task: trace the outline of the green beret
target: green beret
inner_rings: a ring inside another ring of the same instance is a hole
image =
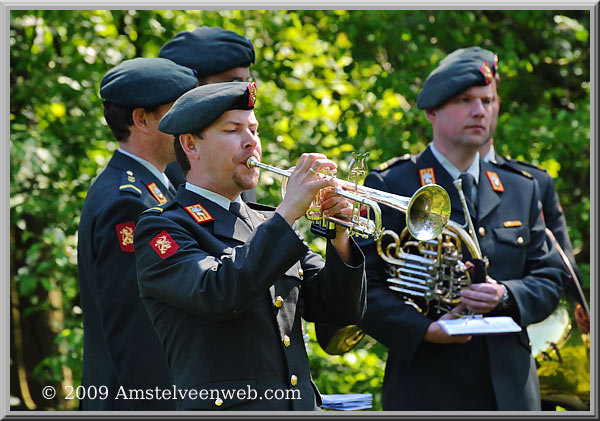
[[[199,86],[189,91],[180,97],[163,117],[159,124],[159,130],[165,133],[176,135],[190,133],[197,133],[207,127],[219,118],[227,111],[236,109],[247,110],[253,109],[256,99],[256,84],[252,82],[224,82]]]
[[[159,57],[166,58],[196,71],[199,78],[207,76],[219,74],[237,67],[249,67],[255,60],[255,54],[254,47],[251,41],[241,36],[235,32],[217,27],[204,27],[198,28],[191,32],[185,31],[179,33],[162,47],[159,53]]]
[[[418,108],[426,110],[437,108],[472,86],[484,86],[491,83],[497,72],[497,55],[479,47],[470,47],[456,50],[443,59],[435,70],[433,70],[426,80],[421,91],[418,96],[417,103]]]
[[[161,58],[137,58],[124,61],[107,72],[101,82],[100,95],[105,100],[124,107],[143,108],[150,108],[170,103],[174,101],[180,96],[197,85],[197,80],[192,71],[169,60]]]

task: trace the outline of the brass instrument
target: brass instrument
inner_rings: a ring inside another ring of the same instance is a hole
[[[347,181],[336,178],[335,192],[353,202],[353,215],[349,218],[330,216],[326,217],[321,214],[317,206],[318,202],[314,202],[306,213],[306,217],[315,223],[331,223],[349,228],[349,234],[360,236],[365,238],[372,237],[376,239],[380,237],[383,231],[381,224],[381,211],[378,204],[383,204],[406,214],[406,224],[411,235],[420,240],[426,240],[437,237],[443,230],[450,217],[451,206],[449,197],[446,191],[440,186],[432,184],[421,187],[413,196],[409,198],[366,187],[354,182]],[[249,168],[258,167],[283,176],[289,179],[291,172],[259,162],[255,157],[250,157],[246,163]],[[282,196],[285,196],[285,182],[282,186]],[[361,216],[361,211],[367,211],[367,217]],[[370,218],[371,211],[374,219]]]

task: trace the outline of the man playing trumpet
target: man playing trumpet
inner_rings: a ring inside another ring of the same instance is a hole
[[[177,389],[197,392],[178,396],[178,410],[314,410],[320,403],[320,396],[310,376],[309,363],[301,331],[301,319],[342,324],[358,323],[365,310],[364,256],[344,228],[336,228],[336,237],[328,241],[326,261],[310,250],[293,226],[294,222],[304,214],[317,194],[321,194],[323,213],[348,215],[351,209],[347,201],[324,188],[335,186],[336,180],[317,176],[320,171],[335,169],[336,165],[322,154],[303,154],[289,179],[285,198],[276,209],[258,205],[251,207],[240,200],[240,193],[257,185],[259,170],[245,165],[249,157],[261,158],[261,145],[258,133],[258,123],[253,110],[256,97],[256,84],[230,82],[197,87],[179,99],[161,121],[158,129],[178,137],[176,156],[188,182],[181,186],[174,201],[148,210],[139,218],[134,240],[140,293],[168,359]]]

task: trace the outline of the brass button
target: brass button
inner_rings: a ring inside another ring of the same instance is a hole
[[[303,275],[303,270],[301,267],[298,271],[298,273],[299,277],[301,277],[302,279]]]
[[[517,243],[520,245],[521,245],[525,242],[524,241],[523,237],[519,236],[517,239]]]
[[[291,339],[290,338],[288,335],[284,335],[283,339],[283,343],[285,347],[289,347],[291,343]]]
[[[298,377],[296,375],[292,375],[290,380],[290,384],[293,386],[296,386],[298,383]]]
[[[215,403],[216,406],[221,406],[223,404],[223,400],[221,398],[217,398],[214,403]]]
[[[275,307],[280,308],[283,306],[284,301],[283,297],[279,296],[277,296],[274,303]]]
[[[478,229],[479,234],[481,237],[485,236],[486,231],[484,227],[479,227],[479,231]]]
[[[128,170],[127,173],[128,176],[133,176],[133,172],[130,170]]]

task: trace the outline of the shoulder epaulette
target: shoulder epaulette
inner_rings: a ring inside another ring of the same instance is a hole
[[[494,162],[490,161],[491,164],[518,174],[530,179],[533,179],[533,177],[530,173],[519,168],[510,164],[512,163],[508,160],[502,163]]]
[[[545,172],[548,172],[544,168],[528,162],[514,159],[509,156],[506,157],[507,162],[510,162],[525,166],[537,170]]]
[[[122,174],[121,182],[118,190],[122,193],[132,193],[138,196],[142,196],[143,192],[143,185],[135,177],[132,170],[125,170]]]
[[[142,215],[147,214],[154,214],[158,215],[165,211],[167,209],[173,206],[177,203],[177,202],[173,200],[162,204],[160,204],[156,206],[146,209],[143,213],[142,211]]]
[[[400,163],[410,160],[411,156],[410,154],[406,154],[400,157],[394,157],[374,168],[373,171],[377,171],[380,172]]]

